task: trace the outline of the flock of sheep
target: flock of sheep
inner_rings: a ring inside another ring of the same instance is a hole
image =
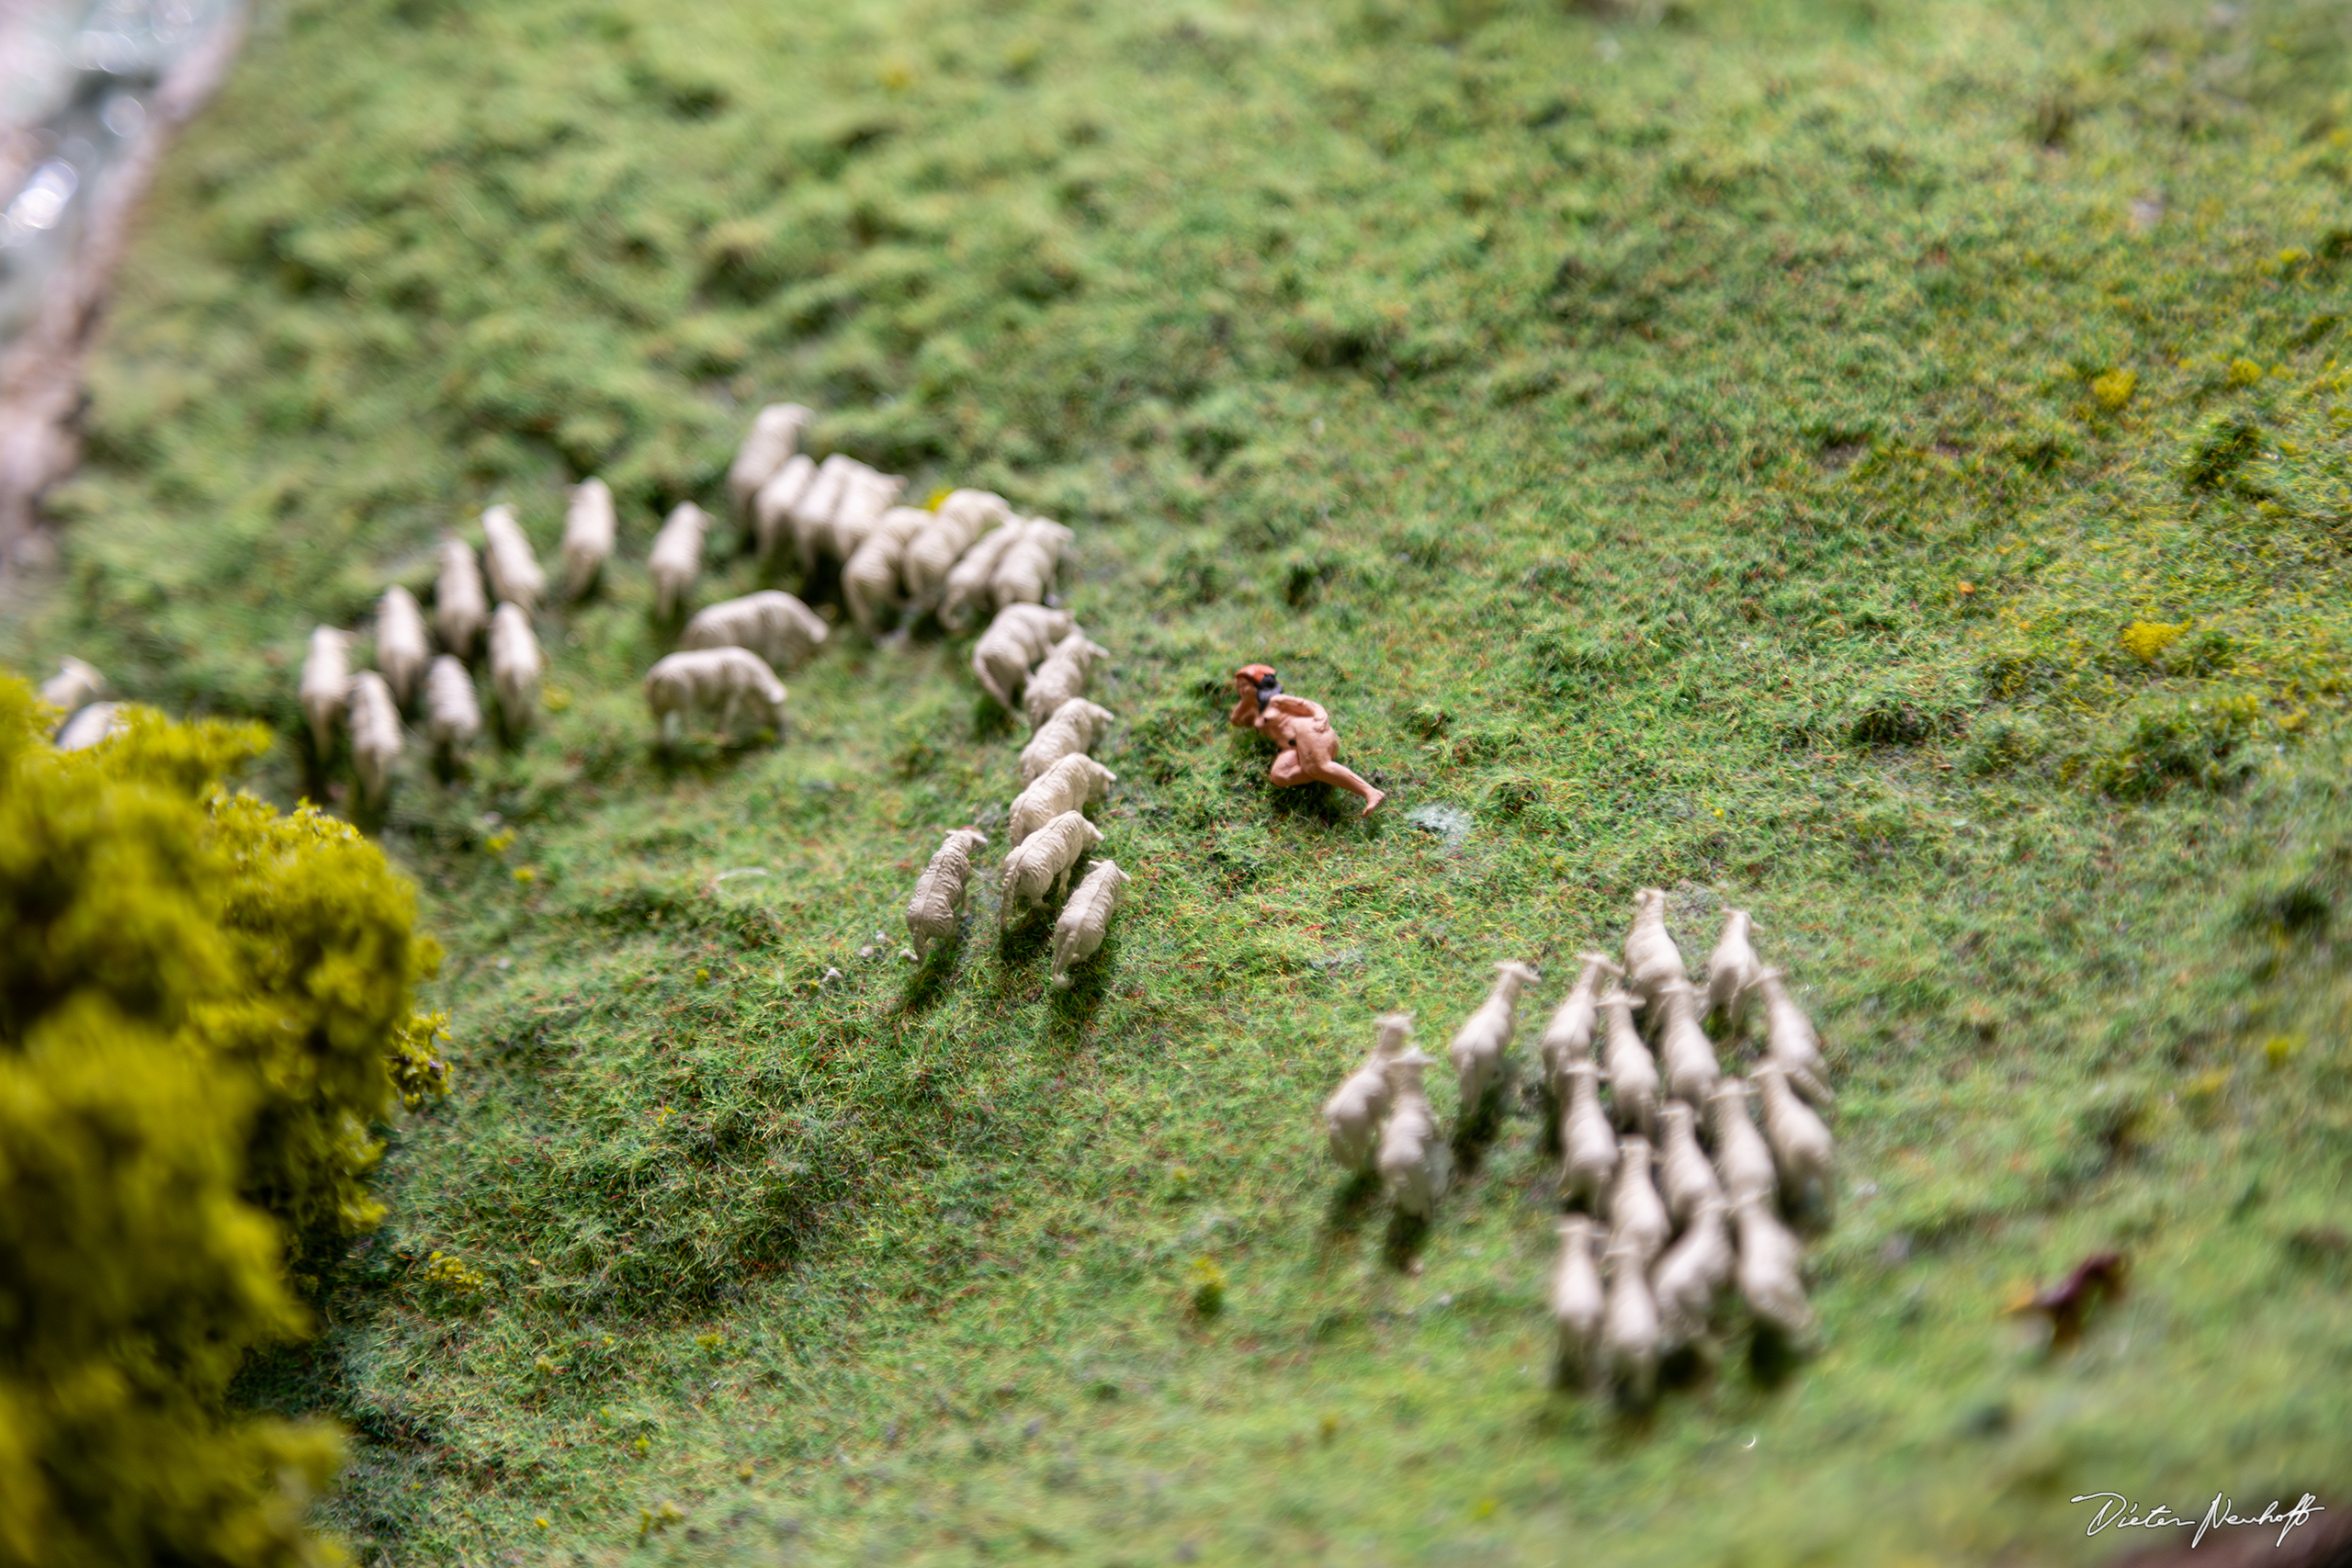
[[[1815,1320],[1800,1278],[1801,1247],[1777,1211],[1829,1217],[1832,1208],[1832,1135],[1814,1107],[1831,1103],[1816,1031],[1775,970],[1758,962],[1747,913],[1730,910],[1700,990],[1666,925],[1664,892],[1640,890],[1622,963],[1598,952],[1580,954],[1581,971],[1541,1035],[1544,1082],[1562,1158],[1560,1195],[1577,1211],[1563,1218],[1550,1291],[1561,1382],[1606,1383],[1637,1405],[1653,1398],[1661,1359],[1685,1348],[1705,1350],[1720,1299],[1734,1286],[1757,1323],[1794,1342],[1809,1337]],[[1350,1173],[1377,1176],[1399,1213],[1426,1220],[1450,1183],[1451,1155],[1423,1087],[1423,1068],[1435,1061],[1412,1045],[1409,1014],[1382,1018],[1374,1051],[1326,1102],[1321,1114],[1333,1158]],[[1491,994],[1455,1034],[1448,1052],[1458,1082],[1458,1130],[1476,1127],[1502,1080],[1521,990],[1539,977],[1526,964],[1502,962]],[[1724,1074],[1705,1021],[1719,1016],[1735,1045],[1760,1010],[1763,1055],[1746,1080]],[[1749,1111],[1751,1088],[1761,1100],[1761,1133]],[[1648,1043],[1634,1021],[1638,1010],[1653,1023]]]

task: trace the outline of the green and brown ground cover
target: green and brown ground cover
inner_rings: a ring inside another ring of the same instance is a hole
[[[2085,1491],[2198,1506],[2216,1488],[2352,1506],[2352,1262],[2346,647],[2352,637],[2352,33],[2335,5],[1691,4],[1616,13],[1527,2],[746,6],[396,4],[268,6],[236,79],[173,158],[94,376],[87,470],[59,496],[61,565],[13,592],[6,658],[78,651],[167,709],[266,716],[285,738],[257,782],[287,798],[309,787],[292,682],[309,625],[356,622],[388,581],[422,584],[438,530],[503,499],[551,547],[568,480],[606,475],[636,558],[675,498],[709,503],[752,408],[783,395],[820,408],[820,439],[935,486],[981,482],[1079,529],[1071,604],[1116,654],[1105,849],[1137,874],[1102,961],[1069,997],[1046,989],[1041,936],[975,928],[948,964],[897,963],[898,908],[940,830],[1008,797],[1013,748],[946,640],[836,644],[798,677],[785,745],[655,758],[633,682],[662,646],[634,565],[600,604],[544,624],[558,712],[448,787],[417,769],[384,829],[445,948],[458,1091],[399,1130],[381,1190],[393,1216],[330,1287],[319,1341],[248,1379],[255,1401],[346,1421],[356,1462],[321,1519],[367,1562],[2084,1562]],[[1620,931],[1634,887],[1660,885],[1693,949],[1725,902],[1750,908],[1830,1040],[1845,1191],[1837,1227],[1811,1248],[1825,1351],[1777,1381],[1744,1355],[1636,1421],[1545,1387],[1549,1172],[1521,1106],[1401,1269],[1381,1208],[1341,1192],[1309,1112],[1392,1007],[1442,1043],[1502,956],[1566,957]],[[1262,755],[1221,726],[1225,671],[1259,657],[1335,711],[1352,762],[1396,793],[1382,821],[1264,787]],[[2131,1254],[2133,1289],[2070,1356],[2045,1359],[2000,1312],[2017,1290],[2109,1245]]]

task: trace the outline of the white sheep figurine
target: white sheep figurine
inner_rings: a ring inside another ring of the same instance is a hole
[[[127,726],[122,716],[123,704],[107,700],[85,705],[63,722],[51,743],[60,752],[72,752],[88,749],[123,732]]]
[[[989,585],[992,602],[998,608],[1018,602],[1041,603],[1046,597],[1062,553],[1074,538],[1072,531],[1060,524],[1043,518],[1031,518],[1022,525],[1022,533],[1006,547]]]
[[[1605,1185],[1618,1165],[1619,1150],[1616,1136],[1600,1105],[1597,1088],[1598,1069],[1589,1059],[1573,1059],[1561,1070],[1564,1089],[1560,1139],[1564,1156],[1559,1189],[1562,1200],[1600,1211]]]
[[[1701,1340],[1713,1316],[1715,1301],[1734,1277],[1735,1257],[1724,1221],[1728,1207],[1718,1192],[1704,1198],[1691,1213],[1683,1235],[1663,1254],[1652,1272],[1653,1293],[1660,1313],[1663,1349],[1670,1352]]]
[[[1573,1214],[1559,1219],[1555,1227],[1561,1247],[1550,1277],[1548,1301],[1555,1329],[1554,1383],[1561,1387],[1588,1381],[1597,1368],[1599,1346],[1605,1311],[1605,1296],[1594,1252],[1600,1228],[1588,1215]]]
[[[800,431],[815,418],[812,411],[796,403],[773,403],[760,409],[729,468],[728,478],[729,495],[738,517],[748,517],[756,494],[796,453]]]
[[[388,681],[375,671],[362,671],[356,675],[351,685],[348,712],[352,760],[361,802],[368,807],[380,806],[388,796],[392,771],[403,748],[400,714]]]
[[[648,556],[648,567],[656,590],[656,612],[661,620],[671,620],[683,612],[693,586],[701,574],[705,542],[711,522],[708,514],[690,501],[674,507],[660,530]]]
[[[781,734],[785,728],[786,689],[759,655],[743,649],[729,647],[674,652],[657,661],[645,678],[644,691],[663,745],[672,743],[684,718],[693,713],[718,710],[721,733],[732,739],[739,720],[747,713]]]
[[[952,566],[944,581],[938,615],[942,624],[953,632],[964,630],[977,608],[990,607],[989,592],[997,567],[1009,548],[1023,536],[1023,521],[1009,518],[975,541]]]
[[[862,463],[852,465],[844,476],[840,501],[832,512],[829,525],[814,536],[823,551],[835,560],[846,564],[899,499],[906,483],[903,477],[885,475]]]
[[[1658,1311],[1646,1277],[1647,1259],[1638,1252],[1611,1243],[1603,1260],[1608,1287],[1600,1339],[1605,1377],[1623,1402],[1636,1407],[1645,1407],[1654,1399],[1662,1339]]]
[[[951,571],[981,533],[1012,518],[1012,509],[1002,497],[978,490],[960,489],[950,492],[931,515],[931,524],[909,543],[900,563],[901,581],[910,610],[918,614],[938,608]]]
[[[774,563],[787,541],[797,546],[798,525],[796,515],[815,484],[821,467],[805,454],[792,456],[755,494],[752,508],[752,535],[758,559],[763,563]]]
[[[1695,988],[1688,979],[1667,980],[1657,987],[1657,1004],[1661,1010],[1658,1058],[1669,1094],[1696,1107],[1703,1105],[1722,1074],[1720,1065],[1698,1016]]]
[[[566,598],[578,601],[593,588],[615,551],[617,529],[616,503],[610,488],[600,479],[591,477],[573,488],[567,506],[565,525],[560,550]]]
[[[1705,1017],[1722,1016],[1730,1038],[1736,1041],[1744,1031],[1747,992],[1761,968],[1752,945],[1752,918],[1747,911],[1727,908],[1724,923],[1708,964]]]
[[[490,667],[492,690],[503,724],[508,736],[518,736],[532,727],[544,671],[544,660],[527,614],[519,604],[510,601],[500,604],[494,613],[490,636]]]
[[[1709,1100],[1713,1118],[1715,1166],[1726,1200],[1736,1205],[1745,1197],[1758,1194],[1770,1199],[1776,1190],[1776,1168],[1770,1150],[1748,1113],[1745,1081],[1726,1077],[1719,1084]]]
[[[1721,1200],[1723,1195],[1712,1167],[1696,1134],[1698,1111],[1681,1100],[1669,1101],[1663,1110],[1664,1140],[1660,1152],[1658,1175],[1668,1214],[1679,1224],[1687,1224],[1699,1206],[1707,1200]]]
[[[1670,1220],[1652,1178],[1653,1149],[1647,1141],[1637,1135],[1625,1138],[1621,1144],[1618,1164],[1609,1190],[1607,1203],[1611,1250],[1628,1249],[1638,1253],[1645,1269],[1659,1255],[1671,1234]]]
[[[805,661],[827,640],[830,631],[823,619],[795,595],[777,590],[765,590],[706,606],[690,619],[680,637],[680,648],[690,650],[728,647],[742,648],[759,656],[773,670],[786,670]]]
[[[994,699],[1010,711],[1015,708],[1014,694],[1025,687],[1032,667],[1046,657],[1059,640],[1079,633],[1068,611],[1030,604],[1015,604],[999,612],[974,645],[970,661],[977,678]]]
[[[1064,704],[1033,737],[1019,755],[1019,774],[1023,786],[1034,782],[1051,766],[1069,755],[1091,752],[1115,716],[1087,699],[1081,698]]]
[[[1638,1132],[1646,1137],[1655,1134],[1661,1087],[1658,1070],[1633,1020],[1633,1010],[1642,1005],[1640,999],[1623,990],[1613,988],[1600,998],[1596,1005],[1604,1021],[1603,1071],[1610,1087],[1614,1122],[1619,1128]]]
[[[1752,1068],[1749,1077],[1760,1092],[1764,1139],[1771,1154],[1781,1193],[1792,1209],[1816,1200],[1825,1214],[1835,1209],[1832,1168],[1835,1144],[1827,1128],[1816,1113],[1795,1095],[1787,1068],[1769,1060]]]
[[[1759,970],[1750,986],[1762,1001],[1765,1010],[1766,1057],[1786,1067],[1792,1086],[1815,1104],[1827,1109],[1835,1100],[1827,1083],[1827,1071],[1813,1021],[1785,990],[1783,971],[1768,967]]]
[[[851,471],[864,467],[844,454],[834,453],[819,463],[790,504],[787,513],[797,558],[804,572],[815,572],[821,553],[828,546],[832,517],[842,502]]]
[[[1599,980],[1605,974],[1622,976],[1622,967],[1605,954],[1590,952],[1578,954],[1581,970],[1567,994],[1549,1020],[1541,1038],[1540,1048],[1546,1089],[1557,1099],[1560,1070],[1567,1061],[1591,1055],[1598,1013],[1597,1002]]]
[[[973,828],[950,830],[919,877],[905,913],[911,948],[919,961],[926,956],[933,942],[944,942],[953,937],[971,871],[970,854],[989,841],[984,833]]]
[[[440,564],[435,590],[435,618],[436,634],[445,650],[461,660],[470,658],[477,642],[488,625],[490,607],[474,552],[463,540],[452,536],[445,538],[439,548]]]
[[[387,590],[378,610],[375,630],[375,660],[399,705],[404,708],[415,700],[421,681],[433,658],[427,625],[418,603],[406,588],[396,583]]]
[[[1794,1340],[1809,1336],[1815,1321],[1802,1284],[1802,1251],[1793,1235],[1770,1213],[1766,1196],[1751,1192],[1732,1201],[1738,1238],[1736,1276],[1739,1291],[1756,1319]]]
[[[1106,796],[1108,786],[1118,775],[1082,752],[1063,757],[1022,791],[1011,806],[1006,830],[1009,845],[1016,846],[1045,822],[1068,811],[1080,811]]]
[[[1412,1015],[1400,1013],[1383,1016],[1376,1021],[1376,1041],[1368,1057],[1343,1080],[1323,1105],[1320,1115],[1333,1160],[1344,1170],[1360,1176],[1372,1170],[1382,1124],[1392,1105],[1392,1085],[1386,1064],[1411,1044]]]
[[[1075,630],[1056,644],[1046,658],[1030,675],[1023,691],[1023,710],[1033,729],[1041,727],[1062,705],[1085,695],[1094,660],[1108,658],[1108,651],[1088,638],[1082,632]]]
[[[1651,1017],[1656,1018],[1658,988],[1668,980],[1688,979],[1683,959],[1665,924],[1666,895],[1661,889],[1643,888],[1635,893],[1635,918],[1625,941],[1624,960],[1628,987],[1652,1009]]]
[[[316,755],[323,761],[330,755],[337,720],[341,718],[348,703],[352,675],[349,634],[335,628],[319,626],[311,634],[299,687],[300,706],[308,722]]]
[[[1451,1150],[1438,1134],[1437,1122],[1424,1088],[1423,1069],[1435,1059],[1411,1048],[1390,1058],[1391,1109],[1381,1135],[1375,1164],[1388,1198],[1398,1213],[1426,1221],[1430,1218],[1452,1179]]]
[[[1069,969],[1098,953],[1106,936],[1109,920],[1115,908],[1122,890],[1132,878],[1108,859],[1098,861],[1070,895],[1057,919],[1053,933],[1050,985],[1065,990],[1070,987]]]
[[[1494,965],[1498,977],[1487,997],[1462,1025],[1449,1044],[1448,1056],[1456,1069],[1458,1092],[1457,1117],[1464,1126],[1476,1121],[1489,1092],[1502,1080],[1504,1057],[1515,1032],[1517,1001],[1522,987],[1539,979],[1538,972],[1522,962],[1502,961]]]
[[[899,584],[903,557],[911,541],[928,527],[933,515],[928,511],[906,506],[893,506],[885,511],[843,565],[841,581],[842,596],[855,624],[868,637],[876,635],[884,615],[904,602]]]
[[[58,672],[41,684],[40,694],[43,703],[62,710],[68,718],[84,707],[101,699],[108,689],[106,678],[92,666],[68,655],[61,659]]]
[[[463,662],[450,653],[437,656],[428,671],[424,700],[427,735],[437,755],[447,762],[472,745],[481,732],[481,716],[472,678]]]
[[[1002,897],[1000,908],[1000,926],[1010,924],[1018,917],[1044,905],[1048,897],[1062,897],[1077,862],[1102,840],[1102,833],[1080,813],[1073,811],[1058,815],[1027,836],[1022,844],[1008,852],[1001,864]]]
[[[536,611],[545,589],[545,578],[512,505],[499,504],[487,509],[481,517],[485,539],[484,559],[489,585],[495,601],[519,604],[526,614]]]

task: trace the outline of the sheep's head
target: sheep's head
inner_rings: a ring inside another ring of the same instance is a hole
[[[1743,998],[1751,993],[1769,995],[1775,985],[1785,978],[1785,971],[1778,967],[1767,966],[1758,970],[1741,984],[1735,994],[1736,998]]]
[[[1555,1227],[1556,1234],[1569,1245],[1589,1250],[1590,1242],[1600,1235],[1599,1228],[1590,1217],[1581,1214],[1570,1214],[1559,1220]]]
[[[961,850],[967,854],[977,848],[987,845],[989,841],[986,834],[976,828],[967,827],[951,830],[946,837],[946,842]]]
[[[1596,999],[1596,1007],[1600,1009],[1622,1008],[1629,1011],[1642,1008],[1645,1005],[1643,998],[1618,987],[1613,987]]]
[[[1409,1044],[1413,1032],[1413,1016],[1406,1011],[1383,1016],[1376,1021],[1377,1039],[1376,1050],[1385,1055],[1400,1054]]]
[[[1671,1130],[1678,1133],[1691,1131],[1695,1122],[1695,1112],[1690,1105],[1679,1100],[1668,1100],[1662,1112]]]
[[[1662,921],[1665,914],[1666,896],[1663,890],[1655,888],[1644,888],[1635,892],[1634,902],[1637,919],[1655,919]]]
[[[1621,1179],[1635,1173],[1646,1175],[1652,1164],[1652,1149],[1646,1139],[1635,1134],[1621,1139],[1619,1172]]]
[[[1588,951],[1577,954],[1578,961],[1584,967],[1579,983],[1592,984],[1599,975],[1604,973],[1623,978],[1624,972],[1622,964],[1606,953],[1594,951]]]
[[[1541,976],[1538,971],[1525,963],[1518,961],[1502,961],[1495,964],[1499,982],[1515,996],[1521,987],[1539,981]]]

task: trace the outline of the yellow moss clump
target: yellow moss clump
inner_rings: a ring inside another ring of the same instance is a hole
[[[2091,383],[2092,395],[2102,408],[2110,412],[2120,411],[2130,401],[2136,386],[2136,374],[2129,368],[2117,368],[2097,378]]]
[[[2162,651],[2188,630],[2186,624],[2178,624],[2134,621],[2120,633],[2121,645],[2130,655],[2143,664],[2152,664]]]

